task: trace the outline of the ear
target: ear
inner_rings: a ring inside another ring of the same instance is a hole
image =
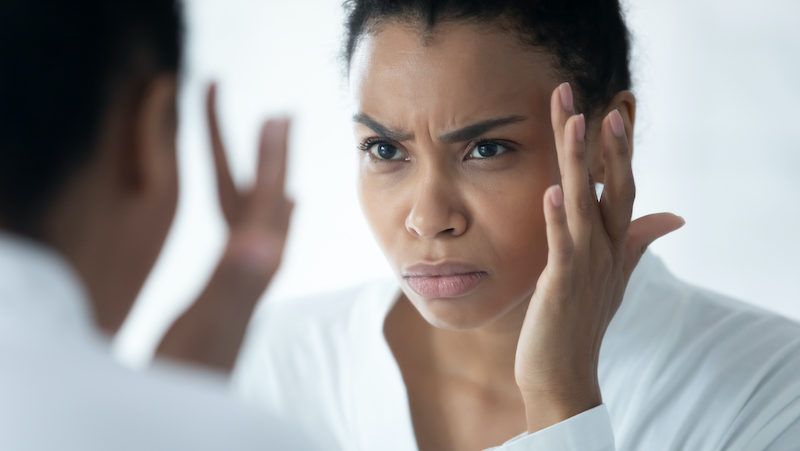
[[[163,196],[177,184],[176,140],[177,120],[176,98],[177,92],[177,80],[174,74],[161,74],[149,79],[135,89],[131,89],[131,97],[127,103],[130,128],[127,134],[127,143],[122,143],[123,151],[119,169],[128,191],[135,196]]]
[[[615,108],[619,111],[624,123],[629,148],[632,155],[634,150],[633,142],[634,132],[634,128],[636,113],[636,99],[634,94],[629,91],[620,91],[612,98],[611,107],[604,112],[604,116],[608,114]]]
[[[600,126],[607,115],[616,108],[622,117],[629,148],[632,155],[634,150],[633,144],[634,140],[634,127],[636,111],[636,100],[635,96],[631,91],[619,91],[611,100],[606,108],[595,118],[596,125],[595,137],[599,136]],[[604,164],[601,149],[593,149],[590,153],[590,167],[592,175],[598,183],[604,183]],[[591,144],[596,147],[600,145],[597,139]]]

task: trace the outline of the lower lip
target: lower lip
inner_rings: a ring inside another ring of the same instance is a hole
[[[481,281],[485,273],[476,272],[471,273],[443,276],[410,276],[405,278],[410,288],[416,293],[424,298],[432,299],[437,298],[451,298],[460,296],[468,293],[474,289]]]

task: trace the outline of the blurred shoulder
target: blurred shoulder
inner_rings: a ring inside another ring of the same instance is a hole
[[[161,363],[145,372],[134,371],[116,363],[110,354],[108,344],[90,334],[66,335],[57,341],[28,339],[10,342],[0,333],[0,396],[0,449],[57,449],[67,451],[98,449],[132,450],[153,449],[222,449],[255,450],[270,447],[277,449],[313,449],[306,443],[304,431],[263,410],[244,405],[231,397],[222,378],[186,367]]]

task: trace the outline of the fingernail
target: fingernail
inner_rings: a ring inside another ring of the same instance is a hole
[[[277,130],[287,129],[290,124],[290,118],[283,116],[285,117],[277,117],[267,120],[271,127],[275,128]]]
[[[586,128],[584,115],[582,113],[576,117],[575,122],[575,129],[576,139],[580,142],[584,142]]]
[[[281,137],[286,134],[287,134],[290,123],[290,119],[283,117],[278,118],[274,118],[270,119],[265,122],[263,127],[262,132],[267,139],[275,139],[276,135]]]
[[[574,111],[573,95],[570,84],[568,82],[564,82],[559,86],[561,102],[564,109],[570,111]]]
[[[618,110],[614,109],[609,115],[609,118],[613,134],[617,137],[622,137],[624,134],[624,124],[620,114]]]
[[[563,203],[563,193],[562,189],[559,185],[555,185],[551,191],[551,197],[550,195],[551,202],[554,207],[560,207]]]

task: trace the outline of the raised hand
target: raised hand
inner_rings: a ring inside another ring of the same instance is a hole
[[[256,179],[251,189],[241,190],[236,187],[231,176],[224,146],[220,134],[216,113],[216,85],[211,85],[208,91],[206,109],[212,147],[220,205],[230,232],[225,258],[238,265],[240,269],[258,277],[251,282],[260,282],[263,290],[278,267],[286,239],[293,204],[284,194],[289,120],[285,119],[266,120],[261,129]]]
[[[228,372],[233,366],[253,309],[267,287],[280,263],[286,239],[293,204],[284,194],[286,166],[287,140],[289,123],[287,119],[267,120],[261,130],[256,179],[252,187],[244,190],[237,188],[231,176],[216,116],[216,88],[213,84],[208,90],[206,108],[221,209],[229,228],[229,238],[223,255],[211,279],[193,306],[184,313],[165,336],[158,350],[159,355],[208,366]]]
[[[547,264],[538,281],[525,318],[516,353],[515,375],[526,405],[529,432],[537,431],[602,404],[597,375],[600,348],[606,329],[621,303],[629,277],[648,245],[658,238],[682,226],[683,219],[668,213],[647,216],[631,222],[635,188],[631,166],[631,156],[623,120],[618,110],[613,110],[603,119],[598,144],[604,160],[604,189],[599,202],[589,167],[586,143],[586,123],[584,115],[575,115],[571,87],[566,82],[554,91],[551,100],[551,111],[562,184],[550,187],[543,196],[549,249]]]

